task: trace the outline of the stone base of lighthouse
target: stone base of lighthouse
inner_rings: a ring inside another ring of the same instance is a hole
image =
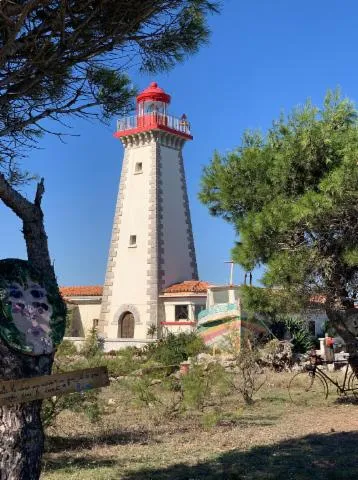
[[[164,304],[160,297],[167,286],[189,280],[197,280],[197,269],[182,154],[182,149],[185,139],[176,134],[159,130],[151,130],[121,138],[124,148],[124,155],[120,185],[115,214],[99,322],[99,330],[108,339],[122,340],[126,344],[130,338],[136,341],[146,340],[153,336],[154,326],[156,330],[155,336],[161,332],[162,323],[165,319]]]

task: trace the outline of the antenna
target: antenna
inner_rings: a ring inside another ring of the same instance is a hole
[[[224,263],[230,264],[230,277],[229,284],[230,286],[233,285],[233,273],[234,263],[231,259],[230,261],[225,261]]]

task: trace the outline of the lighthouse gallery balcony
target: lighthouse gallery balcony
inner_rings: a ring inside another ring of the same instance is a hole
[[[120,137],[155,129],[167,131],[167,132],[177,134],[186,138],[192,138],[190,129],[190,125],[186,118],[187,117],[175,117],[170,115],[153,112],[149,114],[129,116],[117,120],[117,130],[115,134],[116,137]]]

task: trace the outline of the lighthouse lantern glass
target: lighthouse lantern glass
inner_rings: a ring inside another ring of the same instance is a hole
[[[165,115],[166,113],[166,105],[165,103],[161,101],[148,100],[142,103],[142,109],[140,108],[139,114],[142,114],[141,113],[145,115],[150,114],[156,114]]]

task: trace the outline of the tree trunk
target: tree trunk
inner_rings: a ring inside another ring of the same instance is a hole
[[[346,351],[350,354],[349,361],[352,368],[358,376],[358,339],[357,341],[358,333],[358,310],[355,308],[331,308],[327,307],[325,311],[330,322],[337,332],[342,338],[346,345]]]
[[[40,477],[41,469],[41,462],[44,444],[44,435],[40,415],[42,401],[34,401],[24,404],[0,407],[0,430],[1,434],[0,441],[0,480],[36,480]],[[6,380],[49,374],[51,370],[52,360],[51,356],[30,357],[13,351],[1,341],[0,346],[0,378]]]
[[[44,446],[44,434],[41,419],[41,409],[42,401],[35,401],[24,404],[0,407],[0,480],[38,480],[41,472],[41,463]],[[27,248],[28,260],[49,279],[56,282],[55,274],[51,264],[41,205],[41,201],[44,190],[43,179],[38,185],[34,203],[30,202],[11,187],[0,173],[0,197],[8,207],[12,209],[23,221],[23,232]],[[50,374],[53,361],[53,355],[30,356],[14,351],[0,340],[0,378],[4,380],[25,378]]]

